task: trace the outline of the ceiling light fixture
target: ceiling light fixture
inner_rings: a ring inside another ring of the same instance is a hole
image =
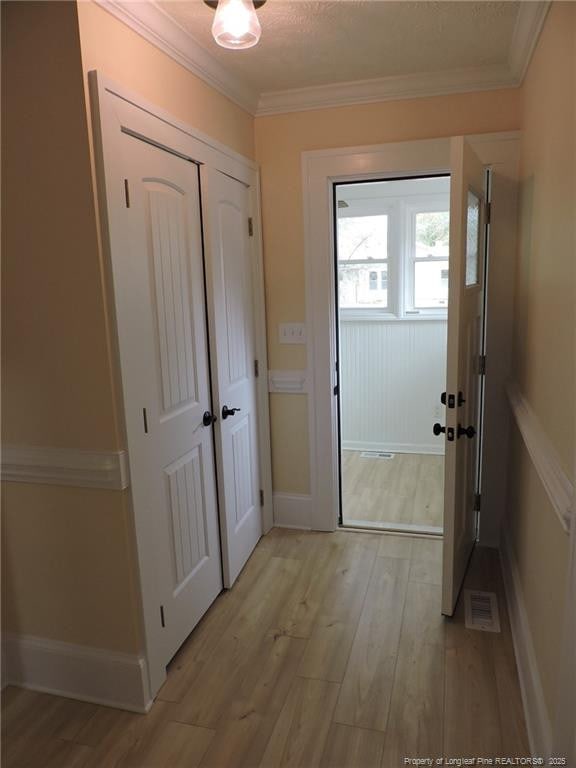
[[[230,49],[245,49],[255,46],[260,39],[261,29],[256,10],[264,4],[265,0],[203,0],[207,5],[216,10],[212,27],[213,36],[218,45]]]

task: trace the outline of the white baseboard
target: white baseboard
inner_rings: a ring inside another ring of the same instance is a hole
[[[139,656],[119,653],[70,644],[43,638],[22,635],[6,634],[4,642],[6,671],[6,684],[140,713],[148,712],[152,702],[149,692],[148,679],[145,660]]]
[[[274,523],[275,527],[283,527],[310,530],[312,518],[312,500],[311,495],[297,494],[273,493]]]
[[[511,545],[508,532],[504,529],[501,541],[501,559],[504,582],[522,698],[531,753],[546,758],[550,757],[552,752],[552,731],[550,719],[547,709],[524,601],[518,568],[513,549]]]
[[[361,451],[378,451],[394,453],[421,454],[440,455],[444,455],[444,451],[443,444],[410,444],[369,442],[342,440],[342,450]]]

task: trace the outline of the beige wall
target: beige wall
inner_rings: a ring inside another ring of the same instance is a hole
[[[10,579],[4,607],[8,631],[120,652],[136,653],[141,650],[132,545],[134,541],[128,495],[113,491],[18,483],[7,483],[4,490],[4,525],[7,532],[4,565]]]
[[[76,10],[74,3],[14,2],[3,4],[5,129],[4,139],[10,151],[4,154],[5,201],[4,316],[4,409],[3,428],[5,442],[94,450],[114,448],[118,445],[106,339],[105,309],[102,296],[90,172],[90,162]]]
[[[575,105],[575,58],[576,6],[569,3],[554,3],[549,13],[522,89],[521,191],[519,226],[519,255],[517,268],[513,373],[520,389],[531,405],[543,429],[551,441],[568,476],[573,478],[574,464],[575,319],[574,294],[575,245],[574,214],[576,203],[574,175]],[[563,532],[517,431],[513,434],[509,487],[509,526],[549,715],[554,718],[568,559],[568,536]]]
[[[88,450],[114,450],[123,445],[116,365],[111,353],[92,178],[92,161],[86,99],[86,73],[94,68],[246,156],[254,157],[253,118],[91,2],[13,2],[2,4],[5,140],[4,203],[3,318],[3,407],[3,439],[6,443]],[[125,652],[142,650],[129,493],[90,489],[9,483],[3,488],[4,550],[4,626],[9,631]]]
[[[256,118],[256,156],[261,166],[269,363],[270,369],[299,369],[307,367],[305,346],[278,344],[278,324],[284,322],[303,322],[305,318],[301,152],[309,150],[489,132],[515,130],[520,127],[519,91],[515,89],[390,102]],[[274,491],[290,493],[309,493],[307,406],[305,396],[273,394],[271,408]]]
[[[576,9],[572,3],[557,3],[552,6],[522,89],[522,133],[520,171],[520,255],[518,267],[516,313],[517,329],[514,360],[517,380],[558,451],[565,472],[572,473],[574,453],[574,419],[570,417],[574,404],[574,367],[570,365],[574,352],[574,212],[574,183],[572,159],[574,154],[574,16]]]
[[[3,364],[3,438],[6,443],[88,450],[114,450],[120,443],[110,365],[90,172],[90,159],[76,8],[74,3],[13,2],[3,4],[4,140],[10,151],[4,153]],[[9,483],[3,490],[3,575],[5,628],[10,631],[129,652],[139,650],[137,600],[125,495],[101,490]]]

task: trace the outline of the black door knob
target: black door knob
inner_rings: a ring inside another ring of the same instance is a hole
[[[205,411],[203,415],[203,419],[202,420],[203,426],[207,427],[210,426],[217,421],[217,417],[209,411]]]
[[[459,424],[457,431],[457,437],[459,438],[465,436],[471,439],[475,436],[476,432],[474,426],[469,426],[465,428]]]
[[[240,411],[242,409],[240,408],[230,408],[226,405],[224,405],[222,409],[222,419],[224,420],[226,419],[230,416],[234,416],[236,412]]]
[[[446,428],[444,427],[439,423],[435,423],[433,426],[433,431],[434,435],[438,436],[441,434],[446,432]]]

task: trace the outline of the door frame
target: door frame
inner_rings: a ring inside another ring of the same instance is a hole
[[[273,524],[272,489],[265,310],[259,171],[257,164],[112,81],[97,71],[91,71],[88,76],[94,149],[97,202],[103,258],[103,269],[108,327],[114,382],[123,433],[121,438],[125,446],[129,443],[121,381],[121,358],[117,335],[116,312],[112,275],[112,250],[122,231],[113,212],[123,205],[124,191],[120,189],[118,173],[121,131],[128,132],[154,145],[190,160],[200,167],[209,166],[245,184],[250,190],[250,213],[253,223],[251,243],[254,295],[254,325],[260,374],[257,380],[257,395],[260,479],[264,495],[262,510],[262,531],[267,534]],[[154,697],[166,678],[165,665],[157,642],[158,608],[153,587],[154,575],[152,566],[155,543],[140,522],[132,493],[131,500],[138,557],[138,571],[141,623],[150,697]],[[213,310],[213,298],[206,289],[207,313]]]
[[[450,139],[432,139],[419,141],[308,152],[302,153],[302,165],[304,216],[304,243],[306,287],[307,356],[309,391],[309,419],[311,516],[310,525],[313,530],[334,531],[338,526],[340,499],[338,428],[338,399],[334,392],[337,383],[337,329],[334,257],[334,206],[333,184],[340,182],[444,174],[449,173],[450,155]]]
[[[336,327],[333,207],[333,183],[352,180],[359,181],[446,173],[450,173],[450,137],[303,152],[301,160],[303,195],[305,277],[306,291],[308,410],[308,431],[310,451],[310,512],[309,527],[315,530],[334,531],[338,526],[339,502],[338,435],[337,398],[332,395],[336,383]],[[515,174],[515,162],[519,132],[496,133],[466,136],[486,166],[501,167]],[[501,286],[490,310],[494,318],[502,319],[502,326],[508,327],[511,321],[505,307],[511,307],[512,299]],[[502,385],[496,391],[487,393],[485,411],[501,411],[507,400]],[[500,344],[493,358],[495,371],[508,369],[509,346]],[[493,439],[484,439],[484,451],[493,450],[499,456],[505,456],[507,441]],[[498,525],[488,520],[489,539],[484,542],[481,527],[480,542],[497,546]],[[497,471],[498,463],[492,462],[488,468],[483,461],[484,478]],[[504,500],[490,513],[498,522],[502,513]],[[510,244],[502,237],[502,250]],[[502,261],[496,268],[501,271],[506,262]]]

